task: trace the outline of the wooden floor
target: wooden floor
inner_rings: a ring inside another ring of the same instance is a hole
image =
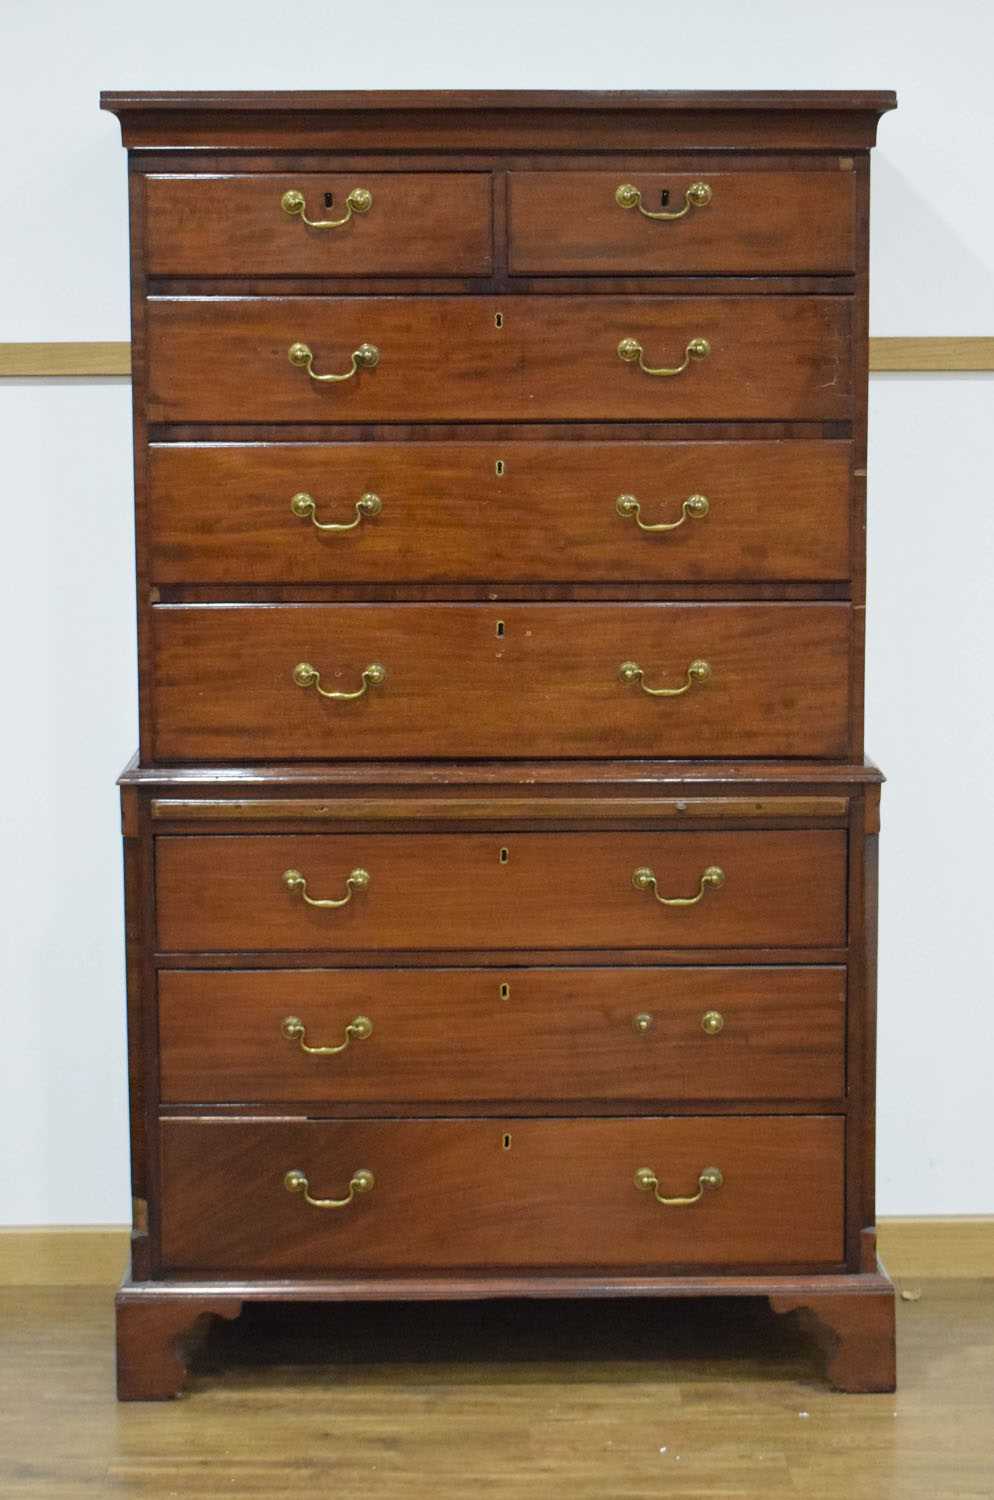
[[[180,1497],[184,1500],[284,1500],[284,1496],[344,1500],[642,1500],[660,1496],[715,1500],[892,1500],[987,1500],[994,1495],[994,1281],[923,1282],[921,1300],[899,1303],[899,1395],[845,1396],[829,1391],[820,1380],[815,1354],[792,1319],[775,1319],[759,1303],[467,1304],[452,1306],[251,1308],[235,1325],[215,1324],[186,1398],[171,1404],[118,1406],[113,1399],[112,1293],[101,1288],[3,1288],[0,1292],[0,1496],[15,1497]]]

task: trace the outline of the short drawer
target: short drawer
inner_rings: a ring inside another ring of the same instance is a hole
[[[844,1088],[845,968],[652,968],[385,969],[240,971],[162,970],[158,979],[161,1098],[166,1104],[431,1103],[604,1100],[679,1101],[840,1100]]]
[[[854,174],[835,165],[823,171],[669,171],[563,172],[533,171],[509,173],[509,263],[512,273],[661,273],[724,274],[846,273],[854,267]]]
[[[851,299],[838,296],[713,296],[705,297],[522,296],[413,297],[151,298],[147,308],[147,413],[151,422],[370,422],[476,420],[848,420],[851,416]],[[633,355],[632,340],[642,351],[642,365],[680,374],[651,375],[618,349]],[[696,357],[686,351],[703,339],[708,351]],[[314,375],[348,377],[326,383]],[[363,345],[376,351],[362,363]]]
[[[849,751],[850,607],[841,603],[751,604],[625,604],[156,606],[151,691],[154,755],[161,760],[275,760],[426,757],[843,756]]]
[[[645,1271],[687,1267],[831,1266],[843,1261],[843,1119],[833,1116],[524,1120],[284,1121],[173,1118],[161,1123],[161,1258],[164,1269],[223,1272],[378,1272],[500,1267],[629,1268]],[[343,1203],[342,1207],[313,1207],[306,1197]],[[656,1201],[661,1197],[694,1200],[675,1204]]]
[[[160,836],[156,841],[158,941],[162,951],[244,951],[670,948],[833,946],[844,942],[846,930],[846,835],[834,830],[679,832],[680,833],[346,834]],[[635,875],[649,869],[656,884]],[[321,908],[304,899],[339,903]],[[349,876],[364,870],[369,881]]]
[[[849,511],[852,459],[849,442],[827,440],[683,442],[518,442],[504,443],[153,444],[148,455],[150,578],[159,583],[494,581],[844,580],[849,574]]]
[[[431,274],[486,275],[492,270],[491,177],[485,173],[362,173],[215,175],[153,174],[144,178],[144,232],[146,267],[149,275],[246,277],[255,275],[360,276],[387,274]]]

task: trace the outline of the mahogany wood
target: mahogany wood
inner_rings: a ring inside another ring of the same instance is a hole
[[[509,266],[512,273],[585,273],[650,272],[731,273],[848,272],[854,265],[854,196],[851,160],[834,160],[821,172],[752,171],[747,158],[730,171],[707,171],[706,180],[714,195],[708,205],[675,222],[651,222],[638,208],[624,209],[614,200],[616,187],[629,182],[640,190],[642,206],[650,213],[681,211],[688,189],[702,174],[658,171],[627,173],[623,164],[613,172],[509,172],[507,177],[509,220]]]
[[[154,749],[159,760],[222,760],[417,757],[692,755],[703,743],[721,755],[844,756],[849,749],[849,608],[843,604],[655,605],[408,605],[159,607],[155,608]],[[292,678],[298,663],[313,664],[327,691],[356,691],[368,664],[383,664],[387,678],[358,701],[328,701]],[[618,674],[624,662],[640,663],[648,687],[680,688],[696,659],[708,662],[712,675],[678,698],[654,698]]]
[[[489,173],[404,173],[362,172],[361,179],[335,171],[319,174],[307,173],[206,176],[195,174],[150,174],[145,177],[145,264],[149,275],[181,276],[258,274],[336,276],[345,274],[488,275],[492,269],[491,180]],[[372,207],[337,230],[314,230],[281,208],[283,194],[295,188],[304,194],[307,217],[321,222],[345,217],[349,192],[359,186],[372,192]]]
[[[179,1395],[186,1380],[188,1347],[199,1326],[212,1316],[231,1320],[239,1315],[243,1303],[238,1298],[216,1294],[211,1296],[162,1298],[133,1295],[123,1287],[116,1298],[117,1381],[118,1400],[167,1400]]]
[[[887,1388],[893,1289],[873,1268],[873,962],[878,772],[862,760],[869,144],[892,94],[111,95],[131,149],[133,360],[142,758],[125,778],[135,1279],[121,1295],[147,1315],[122,1320],[126,1395],[176,1389],[175,1336],[210,1299],[758,1293],[817,1305],[837,1344],[836,1380],[853,1388]],[[664,1209],[614,1173],[617,1143],[651,1139],[694,1190],[701,1141],[723,1144],[726,1186],[688,1209]],[[345,1215],[311,1209],[281,1186],[287,1165],[301,1165],[328,1192],[341,1145],[376,1145],[387,1176]],[[310,1058],[273,1031],[293,997],[312,1036],[341,1026],[361,989],[375,1030],[336,1058]],[[321,213],[356,185],[371,186],[375,207],[340,231],[312,231],[278,207],[292,185]],[[666,226],[613,203],[621,180],[676,205],[693,180],[712,184],[712,203]],[[313,661],[325,685],[354,690],[368,661],[384,660],[388,680],[357,703],[328,703],[289,681],[300,660]],[[343,384],[318,386],[286,359],[293,339],[310,343],[318,371],[343,371],[360,340],[378,343],[381,363]],[[712,678],[679,699],[652,699],[615,679],[621,660],[639,660],[649,685],[675,685],[696,656],[712,662]],[[616,358],[623,336],[639,338],[651,363],[677,363],[689,338],[708,337],[713,352],[676,378],[653,378]],[[384,509],[346,534],[323,535],[288,509],[299,489],[314,493],[320,519],[351,519],[360,493],[379,493]],[[709,496],[709,516],[653,536],[615,513],[617,494],[635,493],[647,521],[670,520],[691,492]],[[651,864],[664,892],[690,896],[711,862],[728,876],[695,907],[667,908],[630,884],[633,868]],[[338,896],[357,865],[373,878],[343,909],[314,911],[280,883],[285,868],[304,868],[312,894]],[[704,1002],[728,1013],[717,1037],[699,1030]],[[317,1161],[283,1162],[283,1147],[317,1143]],[[630,1024],[636,1005],[655,1017],[642,1036]]]
[[[220,820],[247,823],[328,823],[372,824],[489,823],[541,824],[551,819],[561,823],[596,825],[634,821],[644,828],[671,822],[759,823],[797,820],[799,824],[845,821],[848,808],[847,798],[827,796],[722,798],[592,797],[509,798],[486,796],[475,799],[445,797],[416,799],[256,797],[216,799],[202,796],[198,798],[153,798],[149,810],[152,820],[194,823]]]
[[[852,408],[850,306],[844,297],[511,297],[152,298],[147,309],[147,414],[150,422],[376,422],[468,420],[631,420],[849,419]],[[290,363],[287,350],[298,341],[311,348],[317,373],[347,372],[352,351],[365,342],[377,346],[381,362],[343,383],[321,384]],[[631,336],[644,345],[647,364],[678,366],[690,339],[707,338],[712,352],[675,378],[653,377],[618,358],[618,342]]]
[[[467,151],[490,153],[503,150],[649,150],[655,152],[689,148],[843,151],[866,149],[875,143],[878,117],[897,105],[893,91],[538,91],[395,91],[310,91],[103,93],[101,103],[120,117],[124,144],[133,149],[181,148],[186,158],[218,149],[308,150]]]
[[[797,1099],[840,1101],[844,1086],[845,971],[840,968],[780,969],[515,969],[502,973],[489,970],[164,971],[158,981],[162,1103],[288,1102],[421,1101],[548,1099],[730,1100]],[[302,1019],[310,1046],[340,1045],[347,1025],[360,1015],[372,1019],[373,1033],[336,1056],[310,1056],[280,1029],[286,1016]],[[710,1036],[701,1024],[705,1014],[717,1010],[723,1018],[722,1030]],[[633,1024],[640,1014],[650,1018],[644,1033]]]
[[[770,1295],[770,1304],[775,1313],[800,1312],[816,1325],[816,1332],[827,1353],[827,1378],[837,1389],[854,1393],[889,1392],[896,1388],[895,1298],[893,1286],[886,1284],[874,1293],[859,1296],[814,1290],[789,1294]]]
[[[348,834],[159,836],[156,845],[158,938],[162,950],[293,950],[461,948],[778,946],[833,945],[845,941],[846,835],[835,831],[696,832],[555,834]],[[349,872],[357,867],[369,871],[371,884],[340,909],[314,909],[284,886],[285,870],[300,870],[315,898],[341,898]],[[633,885],[633,872],[644,865],[655,870],[661,896],[694,897],[705,869],[717,865],[726,879],[693,907],[669,907]]]
[[[525,581],[844,580],[849,573],[850,444],[840,441],[648,442],[511,441],[237,445],[156,443],[148,451],[150,576],[158,584],[291,583],[494,580]],[[639,499],[645,524],[679,522],[684,499],[703,492],[711,506],[706,518],[685,521],[676,532],[647,534],[617,512],[615,502],[624,493]],[[290,500],[301,491],[314,497],[318,522],[343,524],[356,520],[355,503],[367,491],[380,497],[383,512],[346,533],[325,533],[291,511]]]
[[[831,1116],[737,1119],[733,1117],[555,1120],[258,1121],[186,1118],[162,1121],[162,1261],[169,1270],[302,1273],[358,1270],[522,1268],[736,1266],[759,1264],[832,1267],[842,1259],[843,1121]],[[283,1185],[287,1170],[304,1171],[314,1196],[341,1198],[359,1168],[373,1171],[376,1186],[342,1210],[317,1210]],[[688,1207],[664,1207],[634,1185],[635,1171],[648,1166],[659,1176],[662,1194],[691,1196],[706,1166],[720,1167],[725,1183]],[[789,1213],[790,1236],[780,1233],[780,1218]]]

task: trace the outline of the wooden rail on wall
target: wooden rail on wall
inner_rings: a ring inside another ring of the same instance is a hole
[[[130,345],[126,342],[81,342],[47,343],[0,343],[0,377],[125,377],[130,375]],[[994,337],[886,337],[870,339],[870,369],[874,372],[927,372],[994,371]]]

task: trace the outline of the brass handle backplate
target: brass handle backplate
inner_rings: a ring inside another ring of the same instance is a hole
[[[356,187],[349,192],[345,200],[346,212],[340,219],[314,221],[307,217],[305,196],[299,189],[291,189],[284,193],[281,199],[281,207],[286,214],[292,217],[298,217],[310,228],[318,230],[331,230],[340,228],[349,223],[353,216],[366,214],[372,206],[373,199],[372,194],[367,188]]]
[[[284,1186],[288,1192],[301,1194],[307,1204],[315,1208],[324,1209],[341,1209],[349,1206],[357,1196],[371,1191],[375,1185],[375,1179],[373,1173],[367,1169],[362,1168],[356,1170],[351,1177],[347,1196],[341,1199],[321,1199],[310,1196],[308,1177],[301,1171],[293,1168],[284,1175]]]
[[[331,373],[319,374],[313,368],[313,353],[307,344],[295,341],[288,349],[289,362],[296,367],[305,369],[312,380],[319,382],[341,382],[353,378],[359,369],[375,369],[380,360],[380,351],[376,346],[365,342],[361,343],[351,354],[350,368],[342,374]]]
[[[375,494],[370,492],[365,493],[354,503],[355,517],[352,521],[345,523],[321,522],[316,517],[316,502],[308,492],[299,492],[292,497],[290,507],[293,514],[301,519],[310,519],[315,528],[322,532],[339,533],[351,531],[360,525],[363,520],[377,516],[382,512],[383,507],[381,499]]]
[[[722,1187],[724,1180],[721,1170],[716,1167],[706,1167],[698,1174],[698,1191],[690,1196],[665,1196],[660,1193],[658,1176],[649,1168],[641,1168],[636,1171],[634,1181],[639,1190],[652,1193],[656,1201],[665,1206],[679,1207],[692,1205],[701,1200],[706,1190],[716,1190]]]
[[[299,893],[303,901],[311,907],[326,909],[340,908],[349,903],[357,890],[365,890],[369,886],[371,878],[368,872],[361,868],[356,868],[345,878],[346,892],[345,897],[334,899],[330,898],[322,899],[312,898],[307,892],[307,881],[300,871],[291,868],[283,872],[282,882],[291,893]]]
[[[364,696],[369,688],[381,685],[386,680],[386,670],[380,663],[371,663],[361,672],[361,686],[355,691],[336,691],[324,689],[321,685],[320,674],[310,663],[300,662],[293,669],[292,676],[294,683],[301,688],[314,688],[321,697],[332,700],[343,701],[353,701]]]
[[[650,867],[640,867],[633,872],[632,883],[637,890],[645,892],[652,891],[658,903],[673,907],[689,907],[699,903],[708,889],[719,889],[724,883],[726,878],[724,872],[720,867],[713,866],[705,869],[700,878],[699,890],[695,896],[687,897],[665,898],[659,894],[656,875]]]
[[[314,1046],[306,1043],[306,1026],[297,1016],[286,1016],[280,1025],[282,1034],[288,1041],[297,1041],[301,1051],[309,1055],[320,1056],[338,1055],[348,1048],[352,1040],[365,1040],[373,1033],[373,1022],[367,1017],[359,1015],[346,1025],[344,1039],[340,1044],[332,1046]]]
[[[615,202],[623,209],[637,208],[641,215],[651,220],[669,222],[685,218],[693,209],[706,207],[712,201],[713,193],[710,186],[703,182],[695,182],[686,189],[684,197],[684,206],[678,210],[649,211],[642,204],[642,193],[635,185],[627,183],[619,185],[615,192]]]
[[[672,697],[684,695],[694,685],[706,682],[710,678],[712,670],[708,662],[698,659],[692,661],[686,670],[686,681],[678,688],[652,688],[645,685],[643,669],[634,661],[623,662],[619,668],[619,677],[622,682],[628,684],[637,683],[643,692],[654,697]]]
[[[687,370],[692,360],[703,359],[711,353],[711,347],[707,339],[699,337],[692,338],[686,345],[684,358],[680,364],[672,367],[652,367],[645,362],[643,345],[636,339],[628,337],[622,339],[617,346],[618,357],[625,363],[637,363],[639,368],[646,374],[654,376],[676,376]]]
[[[708,515],[711,503],[704,495],[694,493],[682,502],[680,518],[672,522],[648,524],[641,520],[641,505],[638,499],[630,494],[619,495],[615,503],[617,514],[623,518],[633,518],[641,531],[649,533],[659,533],[672,532],[685,524],[688,519],[700,519]]]

